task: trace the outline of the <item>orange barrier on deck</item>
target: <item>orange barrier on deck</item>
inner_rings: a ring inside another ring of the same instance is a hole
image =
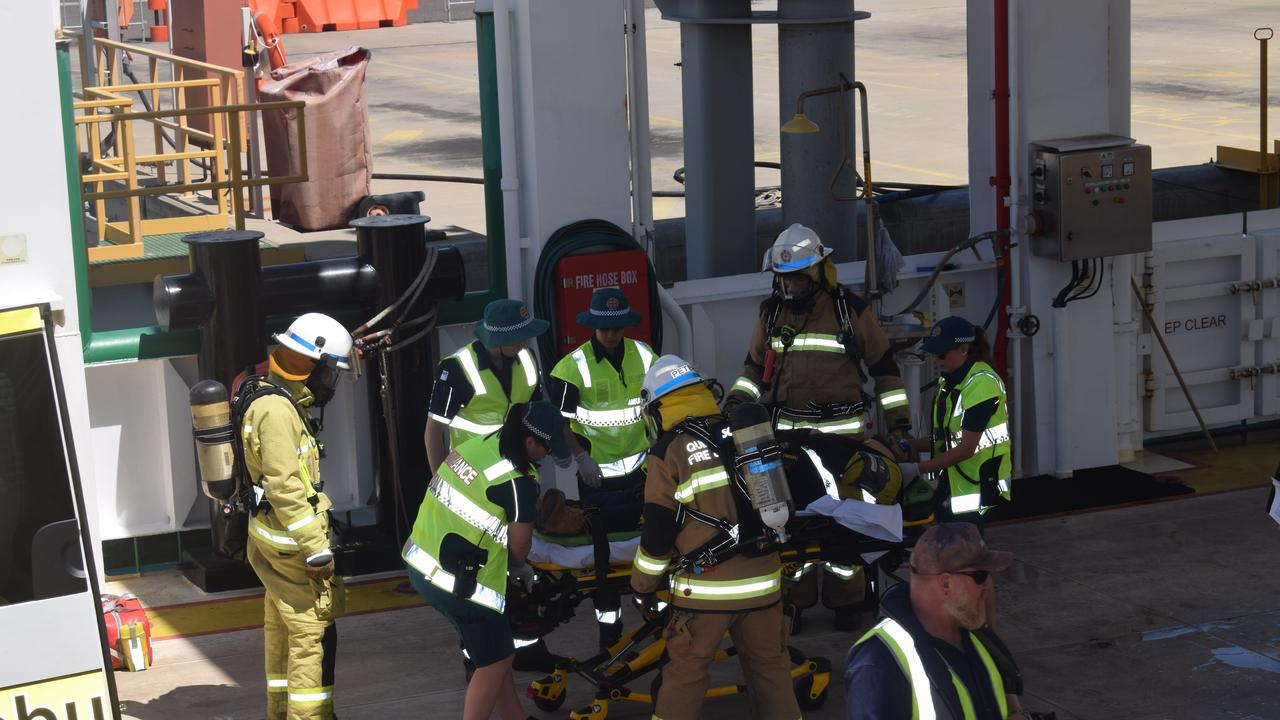
[[[264,14],[282,33],[317,32],[339,30],[369,29],[383,27],[402,26],[407,24],[407,12],[417,8],[419,0],[249,0],[254,12]]]

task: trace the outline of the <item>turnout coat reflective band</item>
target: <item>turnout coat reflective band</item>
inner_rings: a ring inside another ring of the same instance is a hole
[[[779,409],[777,424],[779,430],[809,429],[852,436],[865,434],[868,419],[863,407],[863,363],[872,379],[889,428],[904,428],[910,426],[910,410],[900,371],[892,358],[890,344],[869,306],[855,295],[840,287],[834,296],[843,299],[849,327],[845,328],[832,293],[819,289],[808,313],[795,313],[773,299],[765,301],[753,329],[741,374],[729,389],[730,397],[761,402]],[[767,386],[762,377],[768,352],[775,353],[771,382]],[[824,405],[842,406],[839,413],[811,412]]]
[[[656,591],[664,577],[670,574],[671,603],[679,608],[697,611],[747,611],[770,606],[781,599],[781,565],[776,551],[753,557],[737,553],[704,572],[669,572],[672,558],[693,552],[718,536],[719,530],[692,516],[696,513],[718,519],[737,529],[739,520],[728,473],[718,454],[703,441],[688,432],[671,432],[660,439],[650,455],[645,490],[646,518],[650,511],[648,505],[675,513],[682,505],[686,512],[677,513],[678,523],[665,529],[647,521],[642,531],[641,545],[634,560],[631,584],[635,591],[643,593]]]
[[[622,369],[619,373],[610,362],[601,359],[595,354],[593,344],[589,341],[561,359],[553,369],[551,375],[575,386],[578,390],[578,405],[575,415],[565,414],[573,431],[590,441],[590,456],[600,464],[603,476],[607,478],[625,476],[641,467],[647,455],[649,443],[641,414],[640,390],[645,374],[657,357],[645,343],[624,337]]]
[[[317,489],[320,485],[319,468],[320,445],[302,420],[294,404],[304,410],[312,405],[312,395],[302,382],[287,380],[275,374],[269,374],[266,381],[285,390],[293,398],[293,402],[280,395],[265,395],[253,401],[245,412],[240,428],[247,473],[269,508],[254,513],[250,521],[249,537],[276,552],[300,553],[307,559],[329,548],[327,513],[331,506],[329,499]]]

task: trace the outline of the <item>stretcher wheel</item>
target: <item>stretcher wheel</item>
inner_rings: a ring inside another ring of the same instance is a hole
[[[564,705],[568,693],[562,693],[554,698],[546,698],[539,696],[533,696],[534,705],[541,711],[549,713],[557,711]]]
[[[817,666],[814,672],[796,680],[794,689],[798,704],[802,710],[812,711],[821,708],[825,703],[829,695],[830,679],[830,662],[822,658],[815,658],[814,661]]]

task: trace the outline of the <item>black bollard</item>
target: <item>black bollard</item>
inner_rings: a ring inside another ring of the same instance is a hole
[[[269,339],[264,329],[267,312],[282,319],[308,312],[339,313],[352,310],[368,318],[400,297],[417,277],[426,258],[428,240],[444,240],[443,232],[424,230],[429,218],[418,215],[394,215],[357,219],[357,256],[261,267],[258,245],[262,232],[220,231],[188,235],[191,273],[156,278],[152,289],[158,323],[167,330],[199,328],[202,336],[197,368],[201,379],[215,379],[230,389],[237,374],[265,359]],[[414,512],[426,489],[426,458],[421,439],[432,380],[430,335],[389,354],[388,373],[393,391],[391,422],[378,422],[374,429],[380,468],[391,470],[392,457],[406,480],[398,496],[393,472],[379,472],[378,541],[367,562],[397,567],[396,516],[402,509]],[[214,547],[223,549],[216,557],[203,553],[188,553],[188,578],[208,592],[249,586],[255,580],[238,558],[237,535],[243,546],[243,531],[235,520],[211,502]],[[416,318],[436,299],[462,297],[465,279],[461,256],[455,247],[433,243],[437,256],[432,278],[404,317]],[[375,403],[373,418],[383,417],[378,375],[369,379]],[[352,558],[342,572],[355,572],[365,568]]]

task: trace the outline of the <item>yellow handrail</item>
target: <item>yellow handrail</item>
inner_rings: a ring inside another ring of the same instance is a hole
[[[244,189],[307,180],[305,108],[301,101],[244,104],[242,99],[244,72],[104,38],[91,38],[97,63],[96,79],[82,72],[85,84],[75,104],[74,126],[85,128],[84,137],[77,131],[77,143],[87,142],[88,157],[80,178],[87,187],[82,197],[93,204],[99,246],[89,248],[90,260],[141,256],[142,225],[163,221],[141,220],[140,201],[144,197],[209,192],[217,208],[215,214],[188,218],[202,229],[224,227],[229,213],[236,229],[244,229]],[[293,110],[299,157],[291,175],[246,179],[241,176],[241,154],[248,150],[243,126],[250,112]],[[107,83],[107,72],[121,55],[146,58],[150,76],[139,83]],[[135,151],[134,120],[151,124],[155,150],[147,155]],[[127,204],[127,222],[109,222],[106,213],[106,200],[123,199]],[[174,232],[173,227],[185,221],[169,219],[152,232]],[[150,98],[150,110],[133,111],[135,97]],[[168,182],[166,167],[175,162],[178,172],[177,183]],[[145,168],[156,184],[141,184],[138,166]],[[190,117],[209,117],[206,128],[191,127]],[[207,179],[195,182],[192,163],[199,163]],[[172,153],[165,146],[165,131],[171,131]],[[107,183],[123,182],[123,189],[108,189]],[[168,78],[162,76],[162,63],[168,63]],[[193,90],[203,94],[197,99],[188,96]],[[109,125],[105,135],[100,126]]]

